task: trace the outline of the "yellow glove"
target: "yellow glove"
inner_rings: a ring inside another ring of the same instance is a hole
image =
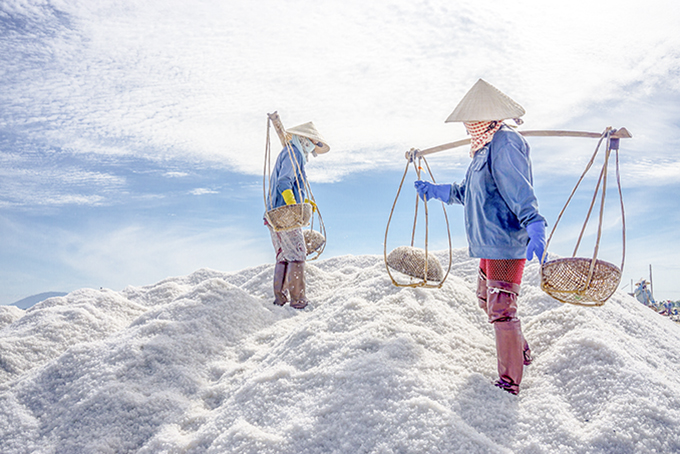
[[[282,195],[287,205],[291,205],[296,204],[295,196],[294,195],[292,190],[291,189],[287,189],[282,192]]]
[[[317,206],[315,202],[309,199],[305,199],[305,203],[309,203],[312,207],[313,212],[315,212],[317,210]]]

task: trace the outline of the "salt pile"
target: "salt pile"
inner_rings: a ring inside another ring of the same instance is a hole
[[[0,306],[0,435],[3,453],[49,452],[224,453],[489,453],[680,452],[680,326],[648,309],[626,294],[619,291],[601,308],[586,308],[561,304],[540,291],[537,262],[527,264],[519,305],[523,328],[536,360],[525,372],[520,396],[513,396],[494,387],[496,369],[493,331],[475,300],[476,262],[463,249],[455,250],[451,274],[441,290],[394,288],[385,270],[382,256],[340,256],[307,264],[309,307],[303,311],[272,305],[272,263],[232,273],[203,269],[188,276],[170,278],[146,287],[130,287],[120,291],[84,289],[44,301],[26,311]],[[442,264],[447,264],[448,252],[437,253]]]

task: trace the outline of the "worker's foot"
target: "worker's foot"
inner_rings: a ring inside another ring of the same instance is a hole
[[[501,378],[500,378],[495,382],[495,386],[500,388],[514,395],[518,395],[519,393],[519,385],[512,384],[506,381]]]

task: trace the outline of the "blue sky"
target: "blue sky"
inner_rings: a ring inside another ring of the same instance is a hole
[[[128,285],[144,285],[204,267],[230,271],[273,261],[267,230],[262,226],[262,175],[267,113],[277,110],[288,127],[312,120],[331,145],[331,153],[310,161],[308,172],[327,227],[329,242],[324,257],[347,254],[382,253],[385,225],[405,163],[403,153],[412,147],[425,148],[465,137],[462,125],[443,122],[467,90],[480,76],[518,101],[527,111],[522,128],[601,131],[608,126],[629,128],[635,138],[622,142],[621,155],[628,243],[622,285],[646,276],[652,264],[656,298],[680,299],[677,194],[680,189],[680,37],[675,28],[680,19],[680,5],[673,1],[544,3],[539,1],[487,2],[482,10],[477,1],[257,2],[177,1],[6,1],[0,4],[0,111],[0,305],[37,293],[91,287],[120,289]],[[542,212],[552,225],[596,144],[586,139],[531,139],[535,181]],[[469,159],[463,148],[438,154],[430,159],[437,181],[461,180]],[[615,213],[607,222],[601,259],[620,262],[620,220]],[[582,215],[568,216],[550,251],[570,256]],[[410,228],[413,198],[405,194],[387,246],[402,244]],[[460,206],[448,208],[455,248],[465,247]],[[432,214],[431,246],[447,247],[441,219]]]

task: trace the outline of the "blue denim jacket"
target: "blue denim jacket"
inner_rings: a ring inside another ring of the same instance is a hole
[[[546,222],[538,210],[538,202],[533,189],[532,171],[528,144],[519,133],[504,125],[494,136],[491,142],[476,152],[468,169],[464,180],[459,184],[453,182],[448,204],[456,203],[464,205],[465,224],[470,256],[489,259],[524,259],[529,238],[525,228],[528,224],[538,221]]]
[[[305,166],[306,161],[303,155],[294,145],[290,145],[292,152],[285,148],[279,153],[271,176],[269,192],[267,195],[267,201],[266,210],[277,208],[286,204],[282,194],[286,190],[291,188],[298,204],[304,202],[305,196],[305,183],[306,179]],[[272,199],[273,204],[270,204],[270,196]]]

